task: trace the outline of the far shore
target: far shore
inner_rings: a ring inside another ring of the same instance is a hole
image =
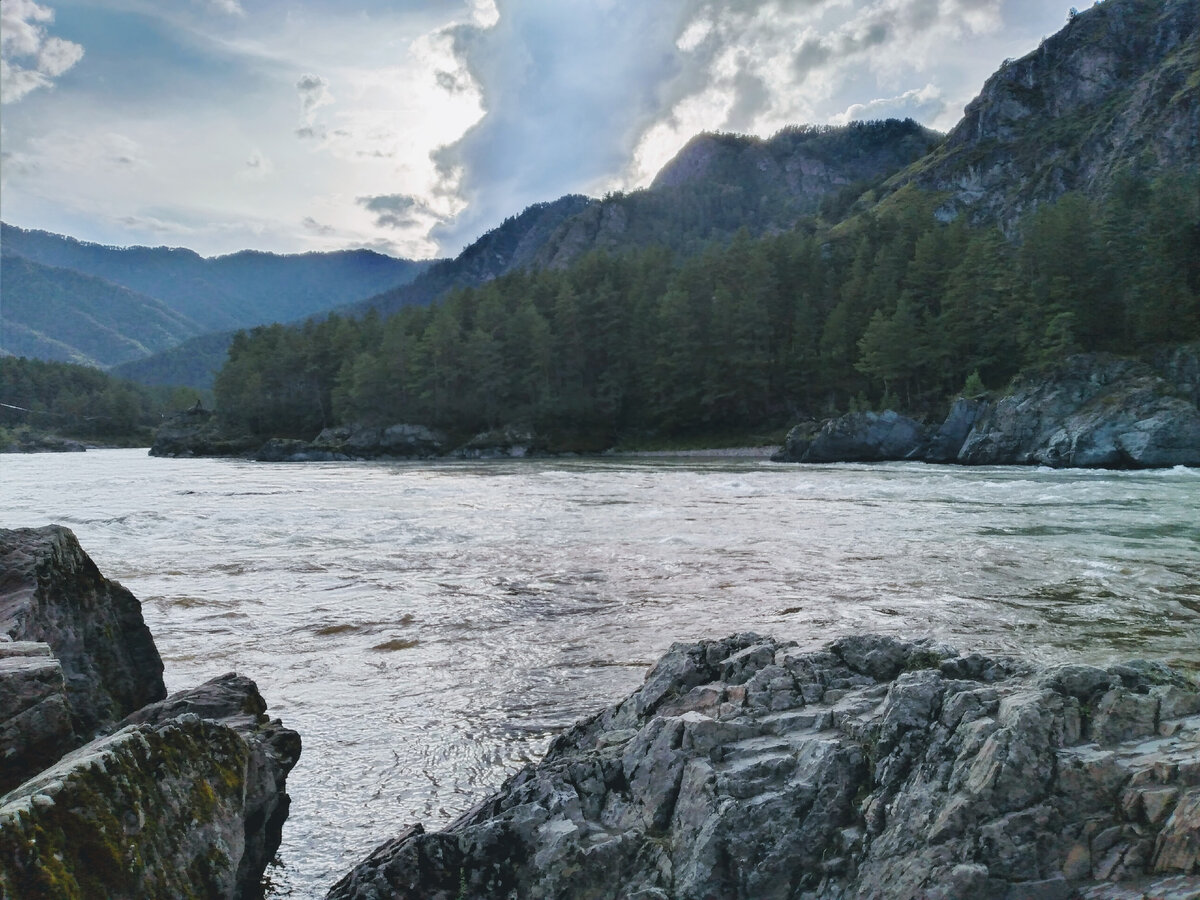
[[[600,455],[607,457],[652,458],[669,457],[704,457],[769,458],[781,449],[780,445],[770,445],[768,446],[756,446],[700,449],[654,450],[609,450]]]

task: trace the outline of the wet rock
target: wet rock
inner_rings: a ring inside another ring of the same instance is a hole
[[[339,458],[362,459],[388,458],[403,459],[420,459],[433,458],[441,455],[447,450],[447,440],[444,434],[422,425],[400,423],[387,426],[356,424],[325,429],[311,442],[310,449],[334,454]]]
[[[250,898],[258,895],[263,869],[279,843],[265,844],[260,807],[264,777],[273,783],[273,773],[265,772],[260,760],[268,755],[261,744],[225,724],[188,713],[152,723],[129,726],[80,748],[3,798],[0,804],[0,893],[16,898],[103,897],[109,900],[172,897]]]
[[[521,458],[547,455],[546,442],[527,429],[510,426],[481,433],[475,436],[465,444],[449,452],[451,457],[462,459],[490,459]]]
[[[540,764],[528,767],[442,832],[428,833],[416,825],[381,847],[330,890],[329,898],[671,898],[675,900],[782,898],[813,900],[933,898],[1101,898],[1187,895],[1200,890],[1200,717],[1197,684],[1165,667],[1133,663],[1104,670],[1079,665],[1040,670],[1028,664],[882,636],[852,635],[813,653],[754,634],[672,647],[635,694],[559,735]]]
[[[163,664],[143,618],[139,601],[121,585],[104,577],[70,531],[58,525],[41,528],[0,530],[0,632],[13,640],[47,643],[61,665],[73,728],[83,740],[110,728],[130,712],[164,697]]]
[[[149,455],[159,457],[241,457],[252,453],[261,445],[261,440],[248,435],[228,433],[221,425],[213,412],[197,406],[191,409],[166,417],[156,431]]]
[[[926,428],[915,421],[888,409],[883,412],[851,413],[827,422],[816,435],[800,460],[808,463],[901,460],[921,458],[930,438]]]
[[[955,402],[943,423],[932,436],[923,457],[927,462],[944,463],[955,461],[968,435],[981,413],[989,407],[987,401],[982,399],[970,399],[960,397]]]
[[[813,419],[807,419],[793,426],[786,435],[783,445],[770,459],[775,462],[801,462],[815,438],[826,422]]]
[[[1017,380],[1011,393],[982,410],[958,453],[958,461],[967,464],[1034,464],[1059,467],[1141,468],[1200,465],[1200,408],[1182,396],[1180,388],[1156,374],[1148,364],[1105,354],[1079,354],[1041,372],[1028,373]]]
[[[41,642],[0,642],[0,794],[5,793],[43,768],[48,760],[56,760],[80,743],[72,725],[62,666],[52,655],[50,646]]]
[[[142,708],[125,719],[121,726],[147,725],[159,728],[173,720],[182,721],[193,715],[233,729],[247,746],[241,814],[243,821],[243,846],[237,871],[237,883],[248,888],[256,884],[281,843],[281,830],[290,806],[290,799],[286,791],[286,778],[300,757],[301,741],[299,734],[266,715],[267,704],[251,679],[229,672],[194,688],[177,693],[158,703]]]
[[[285,439],[275,438],[269,440],[261,446],[254,456],[256,461],[273,462],[345,461],[351,459],[346,454],[318,447],[312,443],[295,439]]]

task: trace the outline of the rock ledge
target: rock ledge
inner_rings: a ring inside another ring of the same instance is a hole
[[[956,652],[933,643],[867,635],[841,639],[814,653],[750,633],[672,648],[633,695],[558,737],[542,762],[515,775],[495,794],[440,833],[412,826],[369,856],[332,889],[328,898],[571,898],[663,900],[986,898],[1005,900],[1179,898],[1200,896],[1200,694],[1195,683],[1160,664],[1138,661],[1105,669],[1076,665],[1040,669],[1017,661]]]

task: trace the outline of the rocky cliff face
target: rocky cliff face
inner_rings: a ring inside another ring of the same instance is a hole
[[[542,763],[523,771],[442,833],[426,833],[417,825],[381,847],[332,889],[329,898],[625,898],[689,900],[976,898],[1061,898],[1192,897],[1200,881],[1200,692],[1191,680],[1158,664],[1136,661],[1106,669],[1075,665],[1043,669],[924,643],[868,635],[842,639],[813,654],[754,634],[674,648],[653,668],[639,692],[557,738]]]
[[[265,705],[253,682],[230,675],[141,711],[116,733],[87,744],[4,797],[0,810],[0,887],[20,898],[98,897],[135,900],[148,897],[247,898],[258,895],[259,879],[279,844],[279,830],[288,807],[283,782],[299,756],[299,736],[263,716]]]
[[[147,897],[248,898],[258,895],[261,875],[276,851],[289,804],[284,782],[300,753],[299,735],[265,716],[266,705],[252,681],[231,674],[163,700],[162,661],[144,624],[138,600],[121,586],[104,578],[67,528],[0,530],[0,795],[0,897],[54,900],[64,897],[143,898]]]
[[[48,643],[61,666],[74,729],[84,739],[109,728],[136,709],[165,697],[162,661],[142,617],[140,603],[128,590],[104,577],[70,531],[57,525],[38,529],[0,530],[0,632],[12,641]]]
[[[1103,354],[1079,354],[1017,378],[1007,394],[996,399],[959,398],[940,427],[931,429],[892,411],[848,414],[822,423],[808,420],[793,428],[774,461],[806,463],[905,460],[976,465],[1042,465],[1056,468],[1069,467],[1126,469],[1200,465],[1200,344],[1161,349],[1146,362]]]
[[[1163,171],[1195,171],[1200,164],[1200,81],[1196,76],[1200,10],[1194,0],[1105,0],[1075,15],[1063,30],[1045,40],[1037,50],[1005,65],[989,79],[940,148],[892,180],[892,186],[913,183],[928,190],[950,192],[944,215],[967,214],[972,222],[996,222],[1011,230],[1023,212],[1075,189],[1095,196],[1107,189],[1120,169],[1153,174]]]
[[[854,124],[839,128],[786,128],[770,139],[728,134],[701,134],[691,140],[658,174],[649,189],[605,198],[563,222],[528,261],[531,268],[564,268],[592,249],[618,253],[659,244],[684,253],[694,252],[712,240],[727,238],[743,227],[755,234],[792,227],[800,217],[816,214],[822,202],[846,189],[857,195],[867,184],[882,180],[926,154],[940,141],[941,135],[906,119]]]
[[[1072,357],[1046,371],[1020,377],[1009,394],[983,407],[957,454],[957,461],[968,464],[1036,464],[1059,467],[1141,468],[1200,465],[1200,410],[1186,398],[1186,387],[1165,380],[1146,363],[1099,354],[1086,354]],[[1170,359],[1181,365],[1190,355],[1181,347]]]

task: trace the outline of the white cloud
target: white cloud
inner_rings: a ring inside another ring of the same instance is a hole
[[[16,102],[34,90],[52,85],[54,80],[75,65],[84,56],[84,48],[78,44],[49,35],[45,26],[53,22],[54,14],[52,10],[31,0],[6,0],[0,7],[0,103]]]
[[[329,90],[329,83],[325,78],[312,74],[303,74],[295,85],[299,94],[301,103],[303,126],[313,128],[317,112],[322,107],[332,104],[334,99]]]
[[[947,110],[947,104],[939,88],[930,83],[920,88],[912,89],[894,97],[873,99],[865,103],[852,104],[844,112],[830,117],[830,123],[841,125],[851,121],[875,120],[891,118],[912,118],[924,122],[938,121]]]
[[[238,17],[245,17],[245,11],[238,0],[207,0],[208,5],[219,12],[228,15]]]

